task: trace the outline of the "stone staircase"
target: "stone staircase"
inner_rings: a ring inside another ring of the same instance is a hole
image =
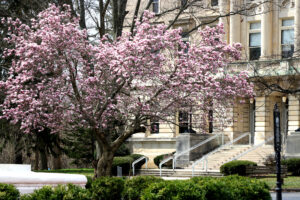
[[[217,177],[222,176],[219,170],[221,165],[231,160],[235,157],[249,150],[253,146],[247,145],[232,145],[223,148],[216,152],[208,156],[207,171],[203,170],[203,165],[206,162],[202,162],[195,166],[194,176],[213,176]],[[258,165],[263,166],[264,161],[268,155],[274,154],[274,147],[270,145],[261,146],[254,150],[249,152],[237,160],[248,160],[256,162]],[[192,177],[192,162],[189,166],[183,169],[162,169],[162,177]],[[160,176],[160,169],[142,169],[137,171],[137,175],[143,175]]]
[[[176,170],[170,169],[163,169],[162,172],[162,177],[192,177],[192,170],[190,169],[174,169]],[[144,175],[151,176],[160,176],[160,170],[158,169],[141,169],[137,171],[137,175],[140,176]],[[197,170],[194,171],[194,176],[209,176],[216,177],[220,177],[223,175],[219,172],[212,172],[214,171],[205,172]]]
[[[238,159],[239,160],[249,160],[255,162],[260,166],[264,166],[263,162],[264,162],[268,155],[274,154],[274,146],[272,145],[266,145],[261,147],[260,147],[250,152]]]
[[[229,161],[236,156],[248,150],[251,147],[248,145],[232,145],[223,148],[216,152],[212,154],[207,157],[207,171],[219,171],[220,166],[225,163]],[[202,162],[195,166],[195,170],[202,170],[203,168],[203,163],[205,166],[205,162]],[[192,168],[192,165],[190,165],[190,166],[186,168]]]

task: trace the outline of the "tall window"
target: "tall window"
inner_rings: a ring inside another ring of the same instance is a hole
[[[260,58],[261,52],[261,24],[260,22],[256,22],[254,23],[250,23],[249,36],[249,59],[252,60],[257,60]]]
[[[186,32],[182,32],[182,40],[184,44],[185,42],[186,48],[184,49],[184,53],[188,53],[189,47],[188,46],[189,38],[189,34]]]
[[[217,6],[218,4],[218,0],[211,0],[211,6]]]
[[[152,11],[157,14],[159,13],[159,0],[153,0],[152,4],[152,8],[153,10]]]
[[[159,118],[155,117],[154,116],[151,120],[150,118],[151,128],[151,132],[152,134],[156,134],[159,133]]]
[[[294,48],[294,20],[292,19],[284,19],[286,20],[282,20],[281,29],[281,52],[282,58],[288,58],[293,56]]]

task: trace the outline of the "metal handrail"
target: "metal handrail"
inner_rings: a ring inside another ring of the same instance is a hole
[[[166,158],[159,163],[160,173],[160,177],[162,174],[162,165],[171,160],[173,160],[172,166],[173,170],[175,169],[176,161],[177,158],[182,155],[197,148],[210,141],[221,135],[222,135],[222,146],[224,142],[224,135],[223,133],[221,134],[217,134],[199,143],[184,151],[178,154],[175,153],[174,155],[167,158]]]
[[[168,161],[174,158],[174,156],[169,156],[171,157],[166,158],[159,163],[160,173],[160,177],[162,174],[162,165]]]
[[[249,145],[251,145],[251,136],[250,132],[246,132],[248,133],[245,133],[236,138],[232,141],[226,144],[221,146],[207,154],[200,159],[193,163],[192,168],[192,176],[194,176],[194,171],[195,165],[201,162],[206,161],[206,163],[205,170],[207,171],[208,160],[207,159],[208,156],[218,151],[223,148],[233,144],[234,143],[243,138],[246,136],[249,136]],[[204,165],[203,166],[204,168]]]
[[[144,159],[146,160],[146,164],[145,162],[146,166],[146,169],[148,169],[148,165],[147,167],[149,158],[145,156],[143,156],[139,158],[132,163],[133,175],[134,177],[135,173],[135,164],[136,164]]]
[[[172,163],[173,171],[176,166],[176,162],[177,158],[195,149],[199,147],[216,138],[220,136],[221,135],[222,137],[222,146],[224,143],[224,134],[222,133],[223,134],[217,134],[211,137],[210,137],[203,141],[197,144],[182,152],[177,154],[176,152],[175,155],[173,157],[173,165]]]
[[[274,139],[274,136],[271,137],[264,141],[252,147],[246,151],[236,156],[227,162],[229,162],[235,160],[236,160],[247,154],[252,151],[253,151],[259,147],[270,141]],[[225,163],[227,163],[226,161]]]

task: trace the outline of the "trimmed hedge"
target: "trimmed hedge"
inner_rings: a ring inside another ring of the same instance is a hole
[[[123,190],[124,188],[124,184],[125,180],[123,178],[115,177],[103,177],[95,179],[93,182],[92,181],[90,192],[91,190],[92,196],[92,200],[117,200],[121,199]]]
[[[238,176],[234,175],[235,176],[229,176],[221,178],[203,177],[196,177],[191,179],[191,181],[199,185],[203,186],[205,191],[206,191],[205,195],[205,199],[210,200],[220,199],[225,200],[272,200],[269,192],[270,188],[265,182],[255,179],[251,178]]]
[[[300,175],[300,158],[291,158],[289,159],[283,160],[282,159],[281,164],[286,165],[287,165],[288,171],[289,172],[290,172],[293,174],[291,175],[298,176]]]
[[[171,154],[165,154],[159,155],[154,158],[154,162],[157,167],[159,168],[159,165],[162,160],[168,157],[172,156],[173,153],[169,153]],[[170,161],[162,165],[162,167],[169,167],[172,162]]]
[[[237,174],[241,176],[245,176],[246,174],[246,166],[257,166],[257,163],[250,161],[239,160],[235,160],[224,164],[220,167],[220,172],[226,176],[229,175]]]
[[[172,181],[165,181],[151,184],[148,188],[144,190],[141,196],[141,200],[205,200],[205,191],[203,187],[190,181],[183,180],[179,181],[180,180],[176,180]]]
[[[76,200],[89,200],[91,199],[91,195],[89,191],[78,186],[70,184],[66,185],[58,185],[57,187],[45,186],[39,190],[35,190],[33,193],[24,195],[19,199],[23,200]]]
[[[161,178],[152,176],[138,176],[130,179],[128,179],[125,181],[125,185],[123,195],[124,200],[140,200],[141,193],[147,188],[150,184],[164,181]]]
[[[8,184],[0,183],[0,200],[15,200],[19,198],[20,194],[18,190],[16,189],[14,185]]]
[[[112,166],[112,173],[113,175],[117,175],[117,166],[122,167],[122,173],[123,175],[127,175],[130,174],[131,170],[131,165],[134,160],[133,158],[129,156],[124,156],[126,157],[114,157],[113,163]]]
[[[143,176],[125,180],[123,178],[113,177],[102,177],[94,180],[91,184],[90,189],[84,189],[70,184],[66,186],[60,185],[55,188],[48,186],[46,186],[39,190],[36,190],[34,193],[22,196],[20,200],[122,200],[120,199],[127,200],[215,200],[219,199],[224,200],[272,200],[268,189],[270,189],[266,183],[256,179],[246,177],[242,177],[234,175],[220,178],[204,177],[196,177],[189,180],[185,180],[165,181],[159,178]],[[6,197],[4,198],[0,198],[0,200],[14,200],[18,198],[14,197],[10,199]]]

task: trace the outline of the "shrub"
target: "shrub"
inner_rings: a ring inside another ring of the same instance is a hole
[[[225,176],[230,175],[237,174],[243,176],[247,175],[246,174],[246,167],[249,166],[257,166],[257,163],[251,161],[236,160],[223,164],[220,168],[220,172],[224,174]]]
[[[128,156],[130,154],[130,150],[126,144],[122,144],[117,150],[115,154],[115,156]]]
[[[300,175],[300,158],[289,158],[291,159],[284,160],[283,159],[281,163],[284,165],[287,165],[288,172],[290,172],[293,174],[291,175],[298,176]]]
[[[154,162],[157,167],[159,167],[160,162],[164,159],[173,155],[173,153],[169,154],[165,154],[159,155],[154,158]],[[163,167],[167,166],[168,167],[172,165],[172,162],[170,161],[168,162],[164,164],[163,163]]]
[[[58,185],[58,186],[54,188],[50,186],[45,186],[39,190],[35,190],[32,194],[28,194],[21,196],[21,200],[75,200],[73,199],[80,200],[90,200],[91,198],[89,191],[78,186],[71,184],[67,184],[69,185]]]
[[[210,200],[220,199],[225,200],[254,200],[252,199],[259,200],[272,200],[270,195],[269,190],[270,189],[266,183],[259,180],[246,177],[234,176],[228,176],[222,178],[200,177],[192,178],[191,181],[199,185],[203,186],[206,192],[205,199]]]
[[[205,191],[203,187],[190,181],[181,181],[178,180],[174,181],[165,181],[151,184],[149,187],[144,190],[141,196],[141,200],[205,200]]]
[[[129,174],[131,170],[131,165],[133,161],[133,158],[129,156],[124,156],[126,157],[114,157],[113,163],[112,166],[112,173],[113,175],[117,175],[117,166],[122,167],[122,173],[125,174]]]
[[[91,176],[86,176],[87,180],[87,182],[85,186],[86,189],[90,189],[91,187],[91,186],[93,179]]]
[[[15,188],[16,187],[10,184],[8,184],[0,183],[0,200],[14,200],[18,199],[18,198],[20,195],[19,191]]]
[[[139,176],[131,179],[127,179],[125,182],[125,185],[123,195],[124,200],[140,200],[140,197],[143,190],[147,188],[150,184],[163,181],[163,179],[157,177],[149,176]]]
[[[90,190],[92,194],[92,200],[117,200],[121,199],[122,194],[124,187],[124,179],[116,177],[103,177],[95,179],[92,183],[92,186]]]

